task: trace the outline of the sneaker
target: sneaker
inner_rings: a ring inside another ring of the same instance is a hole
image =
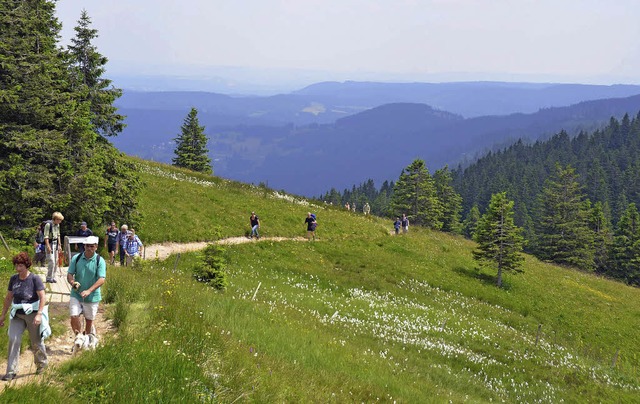
[[[1,380],[6,381],[10,381],[16,378],[18,376],[14,373],[8,373],[4,375]]]
[[[46,283],[50,283],[53,281],[49,278],[47,278],[46,281]]]

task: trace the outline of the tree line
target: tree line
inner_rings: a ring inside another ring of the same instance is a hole
[[[447,167],[437,171],[431,177],[423,160],[416,160],[404,169],[397,181],[377,192],[372,180],[341,194],[334,190],[322,196],[321,200],[342,201],[358,194],[361,203],[368,202],[375,206],[374,213],[391,218],[406,212],[414,223],[476,239],[480,244],[474,257],[486,261],[491,254],[486,251],[500,244],[507,255],[490,260],[495,266],[501,258],[506,269],[518,269],[520,260],[516,257],[519,249],[547,261],[591,271],[635,285],[640,285],[640,217],[638,213],[640,202],[640,114],[633,119],[626,115],[619,121],[612,117],[607,126],[590,134],[583,132],[573,138],[563,131],[546,140],[528,144],[520,141],[498,152],[491,152],[468,167],[449,171]],[[501,237],[510,242],[499,243]]]

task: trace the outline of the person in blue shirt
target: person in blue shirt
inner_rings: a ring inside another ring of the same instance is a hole
[[[130,229],[127,234],[127,240],[125,241],[124,248],[126,256],[126,266],[130,266],[134,258],[141,256],[144,247],[141,241],[135,233],[134,229]]]
[[[401,226],[401,222],[399,217],[396,217],[396,219],[394,223],[395,234],[398,235]]]
[[[97,314],[99,303],[101,300],[101,286],[105,283],[106,275],[106,262],[96,253],[99,241],[98,236],[89,236],[84,242],[85,251],[73,257],[70,261],[67,277],[68,282],[72,285],[70,296],[70,306],[71,327],[75,334],[82,332],[80,315],[83,315],[85,320],[85,328],[84,332],[88,334],[92,333],[93,327],[93,322]]]

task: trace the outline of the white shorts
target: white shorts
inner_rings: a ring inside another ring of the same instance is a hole
[[[76,297],[70,297],[70,302],[69,306],[70,310],[70,316],[75,317],[83,314],[86,320],[94,320],[97,314],[98,310],[99,302],[93,302],[95,303],[87,302],[80,302]]]

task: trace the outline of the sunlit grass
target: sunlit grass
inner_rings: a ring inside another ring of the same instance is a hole
[[[639,290],[579,272],[549,265],[527,257],[524,275],[506,275],[504,289],[494,287],[494,273],[476,270],[470,253],[475,244],[462,238],[417,228],[405,236],[390,236],[391,223],[381,219],[367,218],[324,206],[314,207],[323,226],[319,242],[260,242],[226,247],[229,285],[224,293],[193,281],[192,268],[200,263],[198,253],[182,254],[174,271],[175,256],[164,262],[148,261],[138,268],[110,268],[104,294],[109,316],[119,324],[118,336],[104,341],[102,348],[73,359],[52,375],[57,384],[49,387],[39,402],[58,401],[62,395],[72,401],[111,402],[493,402],[633,402],[640,394],[637,334],[640,323]],[[198,206],[202,228],[173,225],[169,239],[192,241],[206,238],[206,227],[218,227],[224,236],[236,236],[248,227],[248,213],[254,209],[263,219],[264,230],[278,236],[302,235],[307,204],[269,196],[269,190],[214,180],[215,186],[155,174],[145,174],[148,183],[142,207],[147,238],[161,242],[164,222],[173,224],[179,217],[196,222],[185,213]],[[170,197],[151,202],[154,192],[174,187],[180,191]],[[10,397],[28,401],[30,390],[19,389]],[[204,200],[215,200],[217,204],[204,206]],[[158,209],[166,209],[166,215],[159,219]]]

